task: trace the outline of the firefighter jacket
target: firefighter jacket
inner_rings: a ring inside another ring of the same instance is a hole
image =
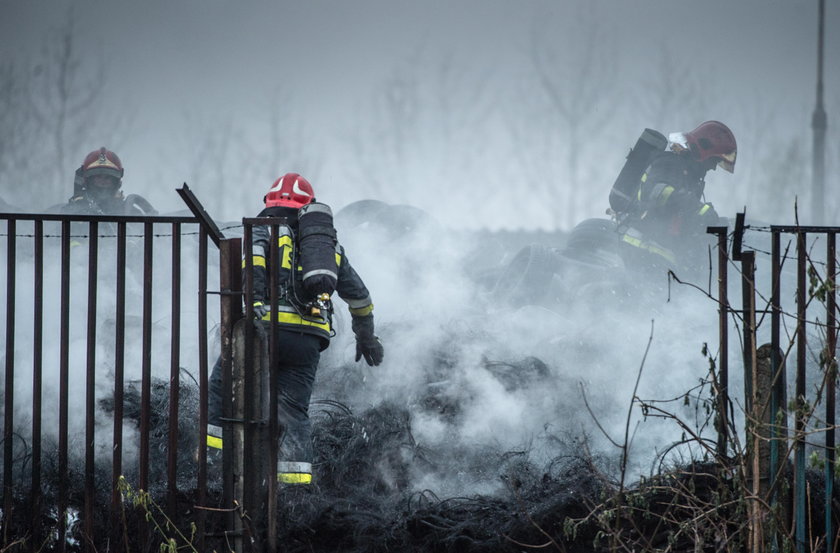
[[[258,216],[275,217],[288,217],[288,226],[280,225],[278,242],[272,251],[270,245],[270,226],[254,226],[252,236],[252,251],[254,302],[260,302],[269,307],[270,302],[269,277],[270,255],[277,255],[279,261],[278,296],[278,308],[275,314],[268,312],[262,318],[266,321],[272,321],[272,315],[282,329],[314,335],[321,338],[321,349],[326,349],[333,334],[331,303],[328,309],[319,308],[317,313],[313,313],[316,298],[306,292],[303,285],[302,269],[298,262],[300,246],[296,236],[296,210],[278,207],[264,209]],[[335,249],[335,259],[338,270],[336,292],[347,304],[354,321],[363,318],[372,320],[373,304],[368,290],[360,277],[351,265],[342,246],[336,242]],[[246,264],[243,259],[243,273]]]
[[[664,258],[671,264],[676,264],[680,256],[684,264],[693,264],[684,257],[696,254],[690,246],[705,234],[705,229],[718,223],[719,218],[711,203],[703,201],[706,169],[685,154],[681,155],[670,151],[665,151],[656,155],[641,178],[637,192],[635,208],[622,222],[622,241]]]

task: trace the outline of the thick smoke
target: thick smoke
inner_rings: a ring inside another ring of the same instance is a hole
[[[644,399],[680,398],[708,376],[709,364],[701,352],[706,342],[715,356],[717,333],[716,304],[699,291],[668,284],[664,271],[647,297],[621,297],[567,272],[548,286],[511,301],[510,291],[475,279],[477,259],[498,276],[523,269],[497,262],[510,254],[483,236],[468,236],[447,230],[429,216],[408,226],[384,224],[382,212],[367,218],[337,217],[340,238],[353,264],[368,284],[374,299],[377,327],[386,347],[385,364],[371,369],[352,364],[352,334],[344,323],[322,364],[318,397],[340,396],[358,411],[386,402],[408,406],[413,437],[422,446],[450,453],[451,465],[436,473],[415,473],[414,486],[444,495],[490,492],[502,486],[491,460],[513,451],[526,451],[530,462],[543,466],[558,456],[577,453],[584,442],[597,454],[616,459],[620,453],[598,429],[600,424],[613,441],[621,443],[634,387],[648,341],[653,336],[637,395]],[[634,472],[647,471],[654,456],[681,436],[676,426],[642,417],[638,406],[633,406],[630,423],[632,433],[631,462]],[[698,419],[696,399],[678,403],[677,414],[692,424]],[[470,463],[483,456],[488,463],[470,473]],[[357,374],[353,390],[341,389],[352,377]],[[390,207],[399,213],[408,208]]]
[[[116,225],[100,224],[96,287],[95,358],[95,443],[97,463],[103,467],[109,467],[112,456],[114,383],[116,366]],[[84,459],[87,368],[88,320],[89,229],[86,223],[73,224],[69,264],[68,389],[68,452],[72,465],[81,466]],[[61,280],[61,255],[60,226],[47,224],[45,228],[43,303],[42,436],[45,461],[49,467],[57,457],[60,400]],[[32,443],[32,421],[34,358],[33,326],[34,318],[34,246],[32,224],[19,223],[17,244],[14,366],[15,374],[14,405],[15,430],[25,453]],[[150,366],[153,381],[167,383],[170,377],[172,308],[171,280],[172,268],[171,227],[158,225],[153,239],[152,284],[147,290],[152,299]],[[129,225],[127,232],[124,365],[124,378],[128,404],[139,393],[143,362],[143,336],[144,260],[142,225]],[[180,377],[187,387],[193,387],[198,376],[197,277],[197,242],[195,228],[185,227],[180,263],[181,277]],[[128,476],[136,472],[139,438],[137,412],[127,405],[123,428],[123,469]],[[211,329],[218,315],[218,303],[211,300],[208,308]],[[213,263],[208,271],[211,290],[219,272]],[[165,459],[165,452],[152,452],[155,460]],[[16,470],[32,468],[24,463],[17,463]],[[8,277],[4,272],[1,278],[4,291]],[[3,319],[4,350],[6,323]],[[3,257],[7,248],[4,242]]]

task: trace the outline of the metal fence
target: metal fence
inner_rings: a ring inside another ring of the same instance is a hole
[[[5,264],[5,324],[3,396],[3,439],[2,548],[24,551],[123,551],[131,544],[143,552],[157,539],[144,511],[154,519],[157,503],[127,509],[138,522],[137,532],[126,532],[125,482],[134,490],[155,490],[166,499],[160,503],[160,516],[195,525],[195,534],[188,538],[199,551],[214,534],[206,529],[209,507],[232,510],[231,489],[225,485],[221,498],[209,499],[206,442],[208,383],[208,296],[220,296],[223,344],[239,311],[241,289],[221,278],[219,291],[208,291],[208,274],[215,277],[208,251],[208,237],[224,252],[238,252],[239,239],[226,241],[186,186],[179,191],[195,216],[92,216],[0,213]],[[230,516],[214,527],[229,530]]]
[[[809,551],[809,534],[816,523],[810,518],[817,501],[824,512],[822,550],[834,551],[837,540],[837,511],[833,497],[836,467],[835,428],[837,369],[836,237],[840,227],[792,226],[772,226],[749,229],[742,213],[737,216],[729,254],[726,227],[709,228],[709,232],[718,236],[718,300],[720,307],[720,340],[718,414],[718,453],[725,459],[731,439],[731,405],[735,400],[729,396],[729,327],[732,320],[739,321],[742,333],[745,405],[748,441],[754,439],[753,454],[766,444],[769,450],[769,462],[766,467],[755,461],[755,498],[765,512],[790,513],[790,526],[764,533],[765,544],[777,551],[785,535],[791,536],[796,551]],[[806,448],[813,451],[812,459],[824,464],[824,484],[821,498],[818,492],[809,493],[806,470]],[[759,330],[769,313],[770,341],[764,346],[769,353],[768,372],[760,372]],[[729,303],[729,282],[727,268],[731,263],[740,274],[741,309]],[[744,249],[744,235],[750,231],[770,234],[769,250]],[[787,365],[794,365],[792,402],[787,401]],[[762,256],[770,262],[767,271],[757,271],[756,256]],[[793,435],[788,439],[788,417],[793,419]],[[764,295],[759,290],[769,282],[769,294]],[[753,525],[763,525],[763,520],[752,520]],[[793,491],[789,496],[783,492],[787,487]],[[757,392],[767,390],[766,398]],[[783,251],[783,236],[788,238]],[[788,330],[784,341],[783,328]]]

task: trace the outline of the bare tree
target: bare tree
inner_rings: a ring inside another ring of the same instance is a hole
[[[202,113],[185,112],[182,134],[172,163],[187,175],[191,187],[195,188],[211,215],[230,220],[253,215],[252,210],[275,179],[287,172],[298,172],[317,183],[322,161],[318,155],[319,149],[302,122],[295,119],[294,102],[287,96],[277,95],[270,102],[266,118],[257,125],[237,121],[232,117],[207,119]],[[173,158],[171,151],[167,156]]]
[[[513,134],[521,138],[532,137],[526,142],[520,142],[514,149],[524,170],[531,174],[530,181],[540,188],[542,194],[554,207],[554,223],[556,227],[573,224],[578,218],[583,202],[592,200],[591,195],[595,188],[585,181],[598,172],[598,167],[586,165],[587,156],[601,144],[608,142],[604,133],[621,97],[613,87],[618,67],[616,51],[609,32],[593,5],[589,4],[570,15],[564,14],[557,18],[545,18],[534,28],[530,51],[534,79],[525,79],[523,97],[528,99],[527,107],[532,115],[518,121],[514,119]],[[534,89],[541,94],[535,98]],[[551,169],[560,170],[557,175]]]
[[[688,64],[678,56],[678,52],[666,43],[659,50],[657,56],[651,56],[648,66],[651,70],[640,73],[642,79],[639,89],[637,102],[646,118],[645,126],[654,128],[666,134],[671,130],[678,130],[680,125],[688,125],[695,121],[699,123],[709,118],[709,96],[715,96],[712,83],[703,81],[700,76],[706,74],[706,70],[698,70],[697,63]]]
[[[61,27],[50,33],[44,44],[40,57],[34,62],[4,63],[0,68],[3,83],[0,87],[0,122],[3,140],[0,150],[0,181],[10,193],[10,201],[28,207],[45,207],[40,202],[54,203],[64,200],[72,193],[73,167],[77,157],[102,144],[90,144],[91,136],[102,136],[101,129],[107,129],[107,138],[114,141],[125,132],[130,115],[108,112],[103,100],[107,95],[107,83],[104,60],[100,59],[92,62],[79,52],[78,33],[73,14],[70,10]]]
[[[493,106],[487,94],[486,75],[460,64],[451,54],[432,61],[419,50],[387,76],[374,97],[373,116],[358,121],[349,138],[358,180],[369,194],[401,203],[420,203],[431,188],[449,190],[449,194],[463,194],[465,201],[474,190],[470,181],[481,179],[479,170],[486,160],[484,144],[486,140],[488,123]]]

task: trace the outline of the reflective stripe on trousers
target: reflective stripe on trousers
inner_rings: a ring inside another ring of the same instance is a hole
[[[278,461],[277,466],[277,478],[278,482],[286,484],[310,484],[312,480],[312,467],[311,463],[305,462]]]

